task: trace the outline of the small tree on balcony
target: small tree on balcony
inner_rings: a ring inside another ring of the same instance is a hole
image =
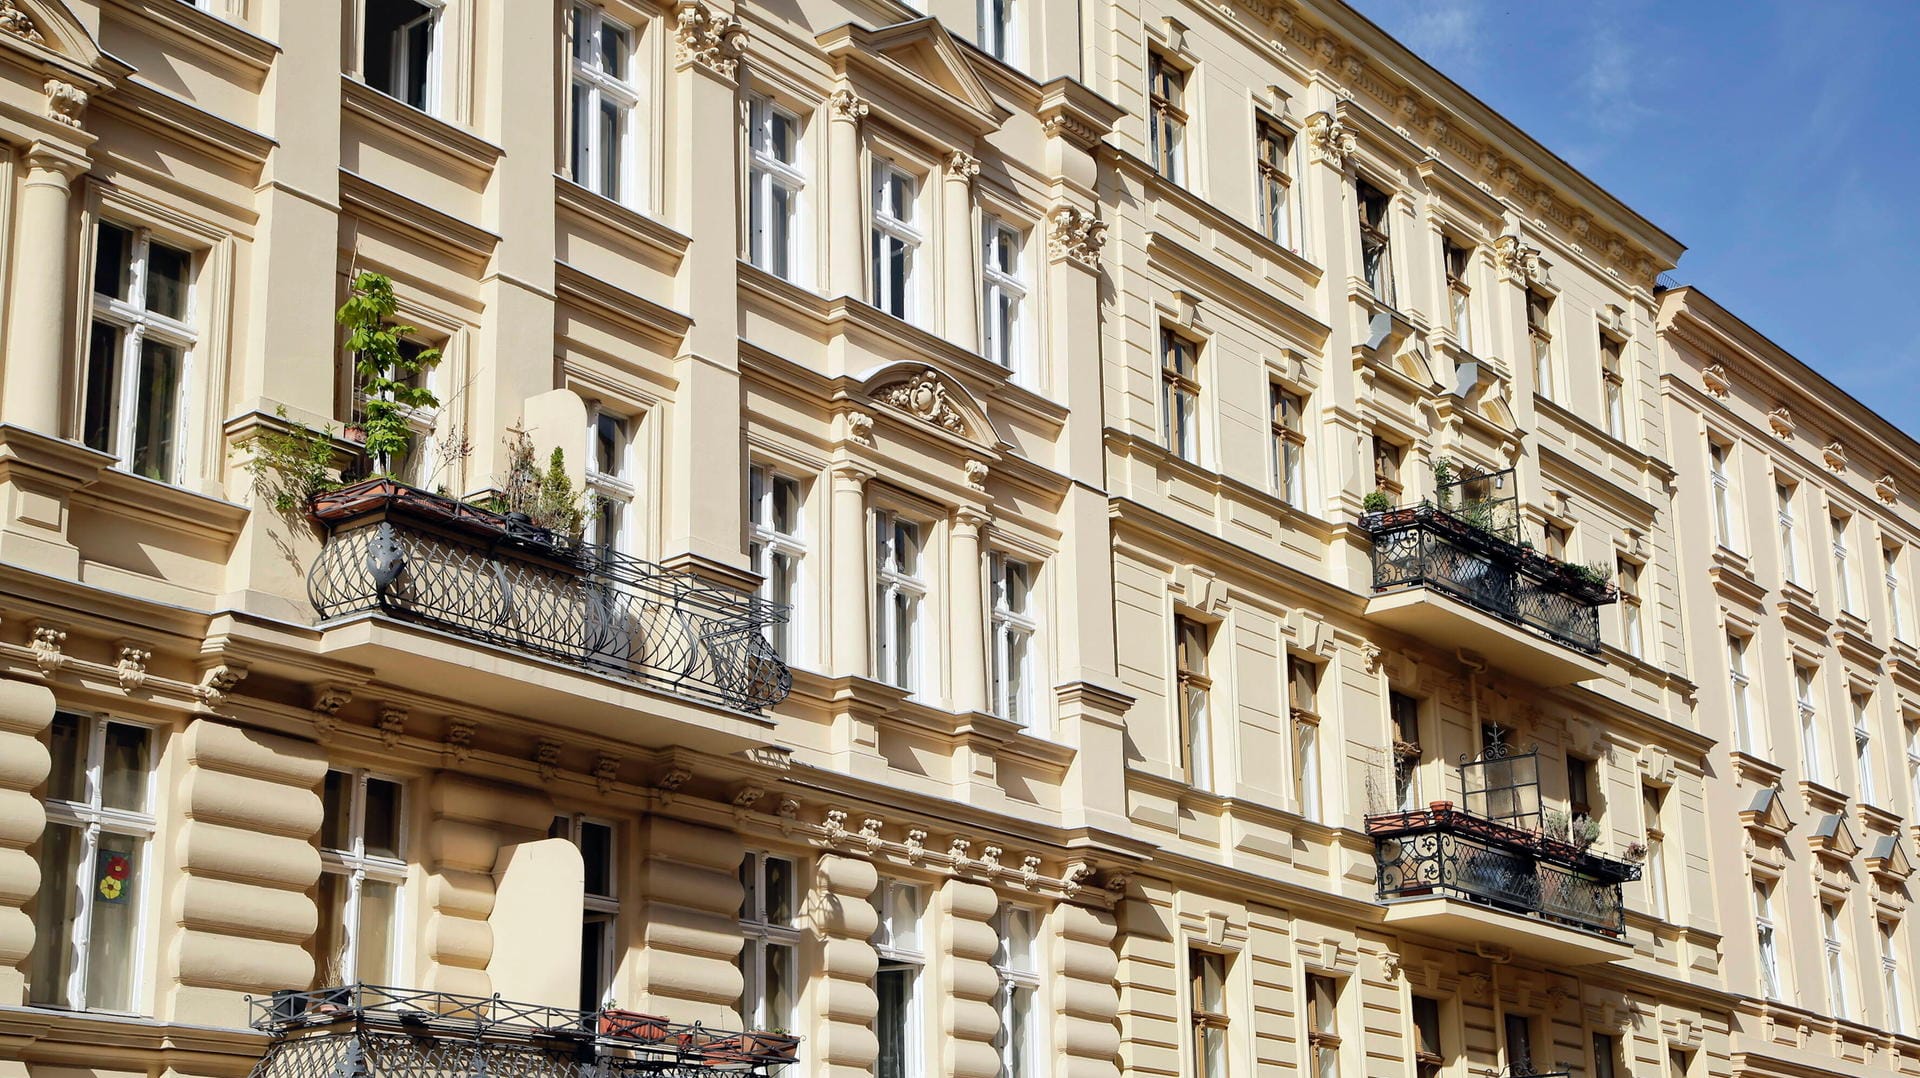
[[[345,346],[353,358],[356,378],[363,396],[365,447],[377,475],[392,477],[394,462],[406,458],[415,438],[407,417],[416,409],[436,407],[440,402],[430,389],[419,383],[420,375],[439,363],[440,349],[426,348],[410,351],[402,347],[417,328],[391,321],[398,308],[390,277],[365,271],[354,279],[348,298],[337,311],[337,322],[349,330]]]

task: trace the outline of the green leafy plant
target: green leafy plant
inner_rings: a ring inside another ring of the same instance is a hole
[[[416,409],[435,407],[440,403],[430,389],[417,383],[420,374],[438,364],[442,354],[436,348],[404,348],[416,327],[390,321],[398,308],[390,277],[365,271],[354,279],[348,298],[337,311],[336,320],[349,331],[345,346],[353,358],[357,380],[363,395],[365,446],[377,474],[391,477],[394,462],[404,459],[413,444],[413,433],[406,419]]]
[[[1437,502],[1442,509],[1450,508],[1452,497],[1452,486],[1457,473],[1457,465],[1450,457],[1437,457],[1433,462],[1432,470]]]
[[[331,426],[318,431],[290,419],[285,407],[275,410],[280,426],[263,428],[250,443],[252,455],[245,464],[256,499],[284,518],[297,517],[315,495],[339,488],[340,483],[333,470],[335,447]]]
[[[1391,509],[1394,504],[1385,492],[1376,490],[1367,493],[1363,498],[1363,511],[1370,513],[1386,512]]]
[[[507,435],[508,468],[501,494],[490,507],[502,513],[523,515],[535,527],[547,529],[558,535],[577,540],[583,532],[588,512],[586,494],[574,487],[566,472],[564,452],[556,447],[551,453],[544,469],[537,463],[535,447],[524,431],[514,430]]]
[[[1597,563],[1582,564],[1571,562],[1562,562],[1559,567],[1570,578],[1583,585],[1594,588],[1605,588],[1610,581],[1610,569],[1603,564]]]

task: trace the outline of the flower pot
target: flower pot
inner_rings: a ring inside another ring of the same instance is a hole
[[[602,1036],[646,1043],[658,1043],[668,1037],[667,1018],[633,1011],[608,1008],[599,1013],[597,1031]]]
[[[1429,802],[1429,810],[1434,813],[1438,814],[1452,812],[1454,805],[1450,800],[1434,800]]]
[[[356,424],[348,424],[343,429],[343,437],[348,441],[358,444],[364,445],[366,440],[366,431],[364,426]]]

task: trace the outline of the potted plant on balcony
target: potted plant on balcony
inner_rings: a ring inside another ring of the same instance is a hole
[[[403,348],[417,328],[391,321],[399,308],[390,277],[365,271],[354,279],[348,298],[337,311],[336,320],[349,332],[344,346],[352,356],[364,415],[365,447],[377,475],[392,478],[394,462],[403,459],[411,449],[414,436],[407,417],[416,409],[437,407],[440,401],[420,377],[441,361],[439,348]]]

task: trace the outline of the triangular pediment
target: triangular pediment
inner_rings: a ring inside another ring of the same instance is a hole
[[[1903,848],[1903,844],[1899,837],[1892,835],[1883,835],[1878,837],[1867,858],[1868,867],[1874,874],[1903,882],[1912,874],[1913,867]]]
[[[875,30],[847,24],[826,31],[815,38],[842,73],[856,74],[856,93],[860,79],[874,79],[908,95],[936,101],[980,135],[997,129],[1012,113],[997,102],[967,53],[935,17],[923,17]]]
[[[134,70],[123,62],[104,53],[91,32],[60,0],[0,0],[0,46],[23,53],[42,63],[63,70],[89,92],[98,92]]]
[[[999,444],[994,429],[983,408],[967,390],[950,377],[935,369],[920,364],[904,363],[887,364],[865,378],[865,394],[874,402],[889,407],[945,433],[988,449]]]
[[[1850,859],[1859,852],[1859,845],[1853,836],[1844,816],[1838,813],[1829,813],[1821,816],[1808,836],[1808,841],[1815,851],[1826,857],[1844,860]]]
[[[1786,813],[1783,799],[1778,788],[1767,788],[1756,792],[1750,804],[1739,813],[1743,821],[1749,828],[1777,838],[1783,837],[1795,826]]]

